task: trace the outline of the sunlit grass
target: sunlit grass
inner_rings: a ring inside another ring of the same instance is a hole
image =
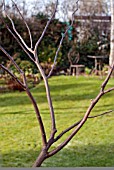
[[[40,132],[35,113],[30,101],[25,92],[11,92],[7,93],[1,93],[0,96],[0,149],[1,153],[0,158],[0,166],[9,167],[31,167],[37,156],[41,148],[41,139]],[[112,113],[93,119],[89,119],[79,132],[77,134],[66,147],[57,154],[49,159],[45,160],[42,166],[47,167],[66,167],[99,166],[114,166],[114,113]],[[98,93],[100,89],[101,84],[103,80],[98,77],[80,77],[78,78],[70,76],[60,76],[58,77],[52,77],[49,81],[53,103],[55,111],[56,122],[58,130],[57,134],[58,134],[73,123],[81,119],[88,107],[91,101]],[[37,102],[46,128],[47,136],[50,137],[50,128],[51,124],[48,105],[46,99],[45,90],[43,82],[36,87],[30,90],[35,98]],[[99,114],[109,110],[114,110],[113,100],[114,92],[111,92],[103,97],[92,111],[91,115]],[[54,147],[61,143],[64,139],[65,140],[70,132],[52,146]],[[114,79],[111,79],[108,84],[108,87],[112,87],[114,83]]]

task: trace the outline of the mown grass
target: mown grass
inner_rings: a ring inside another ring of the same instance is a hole
[[[1,93],[0,96],[0,162],[0,166],[7,167],[31,167],[35,160],[38,155],[41,148],[41,140],[39,128],[34,110],[25,92],[11,92],[7,93]],[[114,165],[114,112],[97,118],[92,119],[88,119],[86,123],[82,128],[66,147],[57,154],[49,159],[45,160],[42,166],[45,167],[92,167],[90,166],[97,167],[113,167]],[[56,121],[58,130],[57,134],[58,134],[73,123],[81,119],[88,107],[91,101],[97,94],[99,92],[100,86],[103,80],[98,77],[81,77],[77,78],[70,76],[61,76],[57,77],[52,77],[49,81],[55,112]],[[47,134],[48,138],[50,134],[50,124],[51,126],[49,111],[46,98],[44,85],[42,81],[38,86],[30,90],[37,101],[46,129]],[[99,114],[109,110],[114,110],[114,106],[113,101],[114,92],[111,92],[103,97],[92,111],[91,115]],[[64,137],[52,146],[54,147],[61,143],[70,133],[65,134]],[[108,84],[108,87],[112,87],[114,83],[114,79],[111,79]]]

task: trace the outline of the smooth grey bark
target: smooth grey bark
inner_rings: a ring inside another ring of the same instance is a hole
[[[111,29],[110,42],[110,54],[109,61],[109,65],[111,68],[114,61],[114,0],[110,0],[111,4]]]

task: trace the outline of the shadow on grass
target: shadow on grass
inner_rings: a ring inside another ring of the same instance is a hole
[[[95,98],[98,92],[96,89],[97,85],[99,90],[99,88],[101,87],[91,81],[92,82],[84,81],[85,82],[81,81],[82,82],[75,81],[75,83],[66,82],[67,84],[59,84],[59,79],[57,84],[54,85],[50,83],[50,87],[52,96],[52,100],[55,102],[61,102],[66,101],[64,102],[72,101],[76,101],[86,100],[90,100]],[[9,93],[7,96],[7,93],[1,95],[0,100],[0,107],[10,106],[14,105],[18,106],[19,105],[26,105],[31,104],[31,103],[25,92],[15,92],[13,93]],[[41,84],[39,85],[33,89],[31,91],[36,100],[38,104],[43,103],[47,103],[46,95],[45,92],[45,88],[43,84]],[[106,97],[110,97],[111,93],[107,95],[104,96]],[[90,87],[93,90],[91,91],[90,92]]]
[[[78,87],[81,91],[81,88],[83,90],[84,88],[84,90],[89,88],[92,83],[84,83],[86,82],[82,83],[79,83],[75,82],[77,83],[68,84],[58,85],[60,84],[56,85],[50,85],[50,88],[52,92],[56,92],[57,90],[57,92],[61,90],[66,90],[75,89],[75,91]],[[93,85],[94,87],[94,84]],[[92,86],[91,85],[91,87],[92,87]]]
[[[89,145],[80,146],[77,144],[74,146],[68,146],[52,157],[51,157],[44,161],[45,162],[41,165],[44,167],[114,167],[114,144],[104,145],[93,145],[89,144]],[[13,151],[6,154],[2,155],[2,167],[31,167],[38,155],[38,151],[36,151],[33,149],[27,151],[25,150],[14,152]]]
[[[71,114],[72,110],[73,111],[77,113],[77,109],[78,111],[79,107],[73,107],[71,106],[70,108],[66,107],[67,108],[63,107],[54,107],[55,111],[55,112],[56,115],[60,114],[61,116],[61,112],[65,113],[66,114],[67,112],[67,115]],[[17,111],[11,112],[13,111],[9,111],[2,113],[0,113],[0,115],[5,115],[12,114],[16,115],[20,114],[19,115],[21,114],[27,116],[25,115],[31,114],[35,114],[35,113],[34,109],[29,109],[29,111],[24,111],[26,110],[22,111]],[[104,105],[102,106],[98,106],[95,108],[98,113],[100,114],[107,111],[107,107],[109,111],[109,108],[112,109],[111,106],[112,105]],[[45,108],[43,110],[43,108],[39,111],[41,111],[41,114],[45,115],[49,114],[49,109]],[[83,116],[88,107],[85,106],[84,108],[84,106],[82,107],[81,108],[82,110],[81,111],[78,112],[81,113],[79,112],[83,113],[82,112],[83,109],[83,111],[84,112],[82,116]]]
[[[33,114],[33,110],[32,109],[26,112],[27,111],[15,111],[13,112],[9,111],[2,113],[0,113],[0,115],[15,114],[13,115],[20,114],[18,115],[22,114],[25,115],[29,114]]]

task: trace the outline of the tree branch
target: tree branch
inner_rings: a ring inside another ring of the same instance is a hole
[[[34,63],[35,61],[34,60],[25,48],[19,40],[11,30],[7,24],[6,24],[4,20],[1,16],[0,14],[0,18],[1,20],[4,24],[7,29],[17,42],[21,47],[23,50],[29,57]]]
[[[112,68],[111,66],[108,74],[105,80],[102,84],[101,89],[101,91],[105,91],[104,90],[111,76],[113,71],[114,71],[114,62],[112,66]]]
[[[36,52],[39,45],[44,36],[46,31],[52,20],[55,15],[57,8],[58,4],[58,0],[56,0],[55,10],[54,11],[51,17],[48,21],[40,37],[36,43],[34,50],[34,52]],[[37,57],[37,56],[36,55],[36,57]]]
[[[105,94],[110,92],[114,90],[114,87],[110,88],[109,89],[104,91]]]
[[[81,120],[77,122],[68,128],[66,129],[57,136],[54,140],[54,142],[55,142],[61,138],[64,134],[71,130],[75,127],[80,123],[82,119]]]
[[[52,128],[51,133],[51,138],[54,138],[54,134],[57,132],[56,127],[55,118],[53,106],[51,97],[50,93],[50,89],[49,86],[48,81],[43,70],[38,62],[36,60],[36,65],[40,72],[43,78],[45,85],[46,91],[47,99],[49,106],[51,119],[52,125],[52,126],[51,130]]]
[[[23,45],[24,45],[27,50],[33,54],[34,54],[33,50],[27,46],[27,45],[21,36],[18,32],[15,27],[15,25],[13,21],[9,15],[7,13],[5,6],[5,0],[3,0],[4,11],[6,15],[10,21],[12,25],[14,31],[21,41]],[[25,21],[25,24],[27,27],[28,30],[28,27]],[[19,13],[21,16],[22,17],[21,13],[19,11]],[[10,0],[15,4],[16,5],[13,1],[14,0]],[[18,8],[18,10],[19,10],[19,9]],[[29,29],[29,31],[30,31],[30,30]],[[30,34],[31,36],[31,33]]]
[[[41,132],[42,139],[43,145],[43,147],[46,147],[47,143],[46,135],[43,123],[39,110],[36,102],[30,91],[28,87],[26,77],[24,73],[23,76],[24,83],[26,87],[26,92],[30,99],[34,107],[36,113],[40,128]]]
[[[30,29],[25,19],[24,18],[24,17],[21,13],[18,7],[17,8],[17,4],[12,0],[11,0],[15,6],[20,15],[22,19],[25,24],[29,34],[31,46],[31,51],[33,47],[32,37]]]
[[[66,133],[76,127],[82,120],[81,118],[81,120],[77,122],[68,128],[66,129],[61,133],[54,139],[54,143],[58,140]],[[93,118],[105,115],[110,113],[114,111],[112,110],[105,112],[101,114],[93,116],[88,116],[88,118]]]
[[[24,73],[22,71],[16,63],[13,58],[13,56],[12,58],[0,44],[0,48],[3,53],[10,59],[8,60],[11,60],[15,67],[19,72],[20,74]]]
[[[11,71],[1,64],[0,63],[0,67],[8,73],[20,86],[25,90],[25,87],[23,83],[14,75]]]
[[[42,138],[43,146],[44,147],[46,147],[47,143],[46,135],[44,126],[40,113],[36,102],[30,91],[28,87],[26,88],[26,92],[30,99],[34,107],[38,122],[39,122],[40,129]]]
[[[68,31],[73,24],[74,20],[74,16],[75,14],[78,10],[78,1],[80,0],[77,0],[76,5],[77,3],[77,7],[75,11],[73,12],[72,17],[71,23],[67,28],[66,30],[62,35],[59,45],[54,58],[54,62],[50,71],[47,77],[48,79],[50,77],[56,64],[56,62],[58,55],[59,52],[64,39]]]
[[[25,42],[24,40],[18,32],[15,27],[15,25],[13,21],[10,16],[6,13],[6,12],[5,10],[6,15],[11,22],[13,29],[16,34],[19,38],[20,40],[27,50],[33,54],[34,54],[33,50],[30,48],[28,46]]]
[[[88,118],[94,118],[102,116],[108,114],[112,112],[114,112],[114,110],[110,110],[108,111],[98,115],[92,116],[88,116]]]

